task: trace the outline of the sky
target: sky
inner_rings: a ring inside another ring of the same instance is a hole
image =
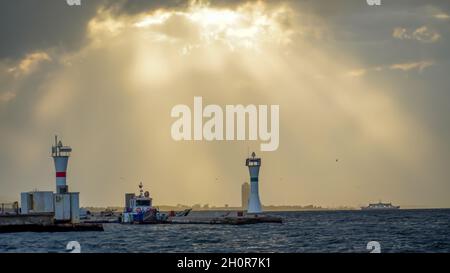
[[[68,167],[68,189],[80,192],[81,206],[118,206],[123,204],[125,192],[136,192],[140,181],[150,192],[156,205],[199,204],[240,206],[241,183],[249,180],[245,160],[250,150],[262,158],[260,177],[260,198],[263,205],[315,205],[327,207],[348,206],[355,207],[380,200],[407,207],[450,207],[450,122],[450,1],[414,0],[382,1],[381,6],[368,6],[364,0],[318,1],[216,1],[82,0],[81,6],[68,6],[64,0],[0,0],[0,202],[18,201],[20,192],[35,190],[55,190],[54,169],[50,153],[55,134],[74,149]],[[174,105],[183,104],[193,107],[193,96],[202,96],[204,105],[280,105],[280,139],[277,151],[260,152],[260,141],[174,141],[171,136],[171,126],[175,120],[170,114]]]

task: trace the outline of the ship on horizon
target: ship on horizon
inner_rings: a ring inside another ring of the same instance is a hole
[[[371,203],[367,206],[364,206],[360,208],[363,210],[396,210],[400,209],[400,206],[395,206],[391,204],[393,203],[383,203],[380,201],[377,203]]]

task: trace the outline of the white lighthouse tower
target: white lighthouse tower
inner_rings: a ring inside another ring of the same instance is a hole
[[[261,164],[261,160],[262,159],[254,157],[256,156],[254,152],[253,152],[251,158],[247,158],[246,161],[246,166],[248,166],[250,177],[250,194],[247,213],[261,213],[262,211],[259,195],[258,182],[259,184],[259,172]]]
[[[54,160],[55,169],[56,173],[56,194],[64,194],[69,192],[68,187],[66,181],[66,177],[68,162],[72,149],[68,146],[64,146],[60,140],[59,143],[56,135],[55,138],[55,144],[52,148],[52,156]]]
[[[80,219],[79,198],[79,192],[69,192],[66,180],[67,167],[69,158],[72,151],[71,147],[63,145],[55,135],[55,143],[52,147],[52,157],[54,161],[56,175],[56,194],[52,191],[39,191],[25,192],[21,193],[21,214],[29,214],[50,213],[54,214],[54,221],[60,223],[70,223],[74,224],[79,223]]]

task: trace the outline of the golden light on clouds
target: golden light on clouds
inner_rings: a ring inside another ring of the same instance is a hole
[[[450,16],[448,14],[444,13],[437,13],[439,14],[435,14],[433,17],[440,20],[449,20],[450,18]]]
[[[411,70],[416,69],[420,72],[421,72],[425,69],[433,65],[435,63],[431,61],[421,61],[419,62],[411,62],[398,64],[394,64],[389,67],[392,69],[396,69],[400,70],[407,71]]]
[[[406,40],[416,40],[425,43],[434,43],[440,40],[441,39],[441,35],[435,30],[431,29],[427,26],[421,26],[414,30],[410,30],[405,28],[400,27],[396,27],[393,31],[392,36],[397,39]]]
[[[13,75],[18,76],[22,74],[26,74],[37,68],[37,67],[41,62],[46,61],[51,61],[51,59],[49,55],[45,52],[35,52],[28,54],[21,60],[19,62],[16,66],[9,68],[9,72],[15,74]]]
[[[291,30],[286,27],[292,12],[288,7],[283,5],[273,8],[261,2],[247,3],[234,9],[224,8],[213,8],[208,5],[192,3],[185,10],[156,10],[147,15],[146,13],[130,18],[121,17],[116,21],[111,18],[106,10],[100,11],[102,16],[91,21],[89,25],[90,33],[98,35],[100,30],[113,33],[125,26],[129,27],[133,26],[140,29],[155,40],[161,40],[185,43],[182,53],[186,53],[189,49],[219,42],[223,43],[233,50],[241,47],[259,50],[262,43],[270,43],[285,44],[289,43]]]

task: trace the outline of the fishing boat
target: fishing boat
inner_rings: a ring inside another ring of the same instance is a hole
[[[125,208],[121,218],[121,222],[130,224],[132,223],[136,224],[140,224],[159,223],[167,221],[167,214],[162,213],[156,208],[152,206],[152,199],[148,191],[144,191],[142,181],[139,185],[139,195],[135,195],[134,193],[129,193],[125,194]]]

